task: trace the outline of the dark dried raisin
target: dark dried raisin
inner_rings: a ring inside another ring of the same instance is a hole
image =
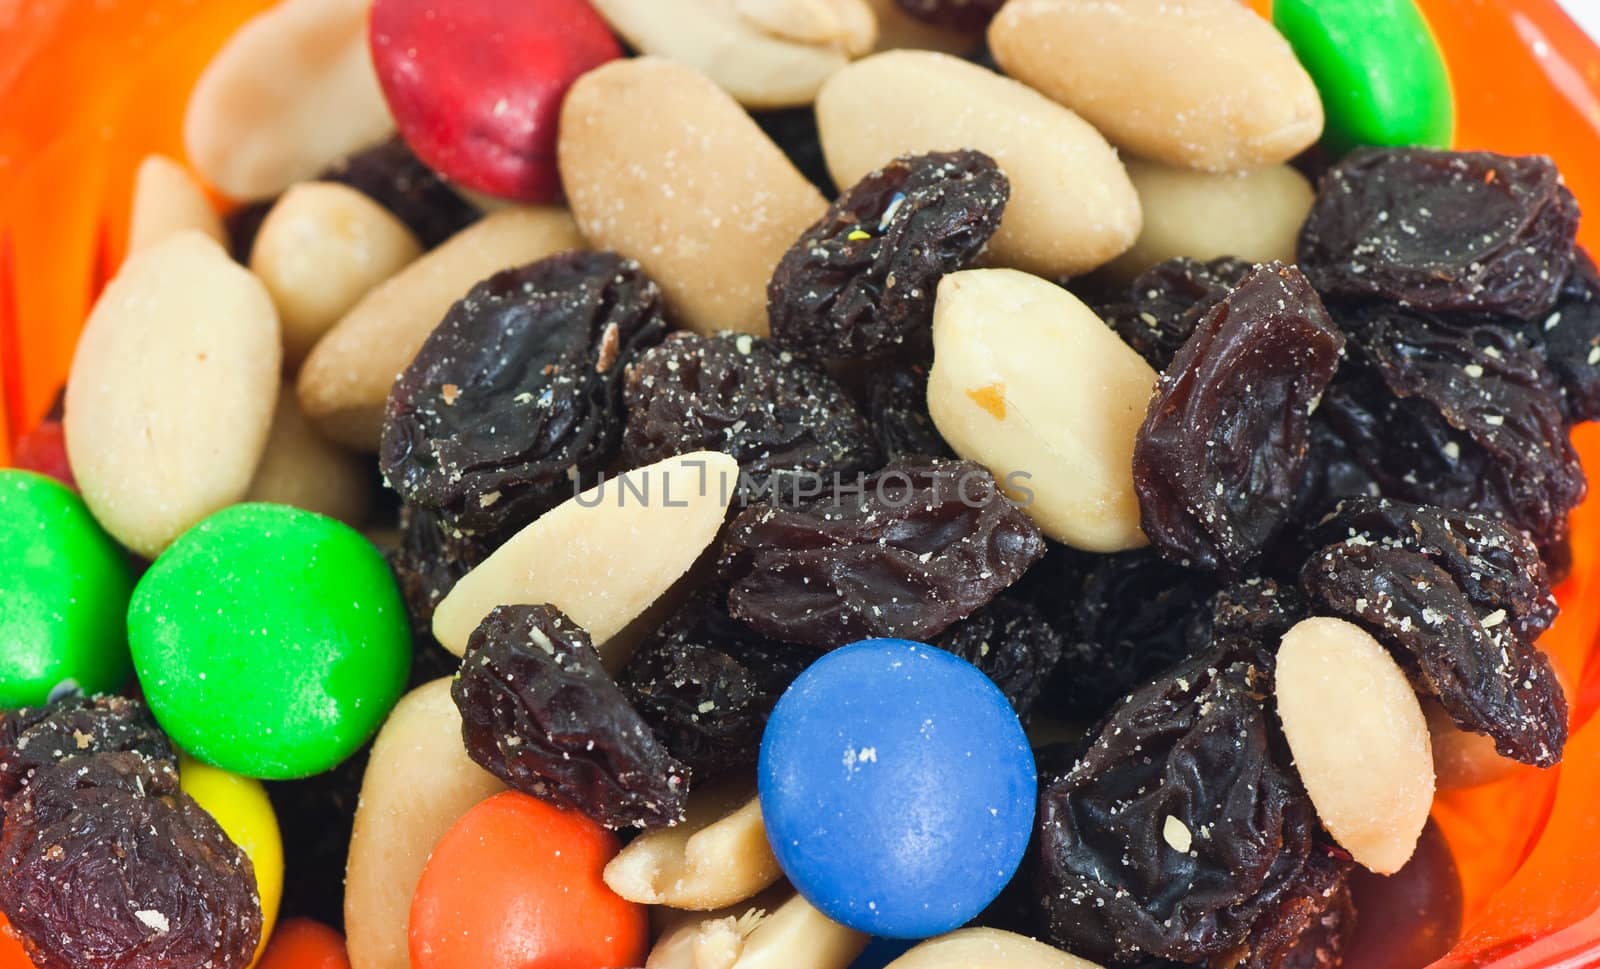
[[[1415,148],[1362,148],[1351,153],[1324,176],[1298,243],[1298,262],[1320,292],[1328,296],[1392,299],[1423,310],[1473,310],[1529,318],[1549,312],[1571,264],[1579,209],[1552,162],[1543,156],[1514,157],[1484,152],[1454,152]]]
[[[341,183],[362,193],[385,208],[410,229],[424,249],[431,249],[482,217],[482,212],[459,195],[436,173],[416,157],[401,137],[395,137],[343,159],[318,177],[322,180]]]
[[[609,827],[663,826],[683,820],[690,771],[668,754],[604,669],[588,634],[552,606],[497,606],[473,632],[451,695],[463,718],[462,735],[469,757],[514,788],[561,806],[577,809]]]
[[[768,314],[773,339],[784,347],[824,357],[861,357],[889,350],[930,326],[937,286],[942,276],[965,267],[981,253],[998,226],[1009,195],[1009,182],[991,158],[976,151],[964,150],[902,157],[866,177],[843,194],[783,256],[768,285]]]
[[[465,574],[488,557],[495,547],[495,538],[464,534],[451,528],[431,509],[403,502],[399,514],[399,543],[388,557],[405,601],[415,631],[426,633],[430,629],[434,609]]]
[[[968,33],[976,33],[984,30],[1006,0],[895,0],[898,7],[911,16],[934,25]]]
[[[1165,370],[1203,316],[1234,289],[1253,269],[1252,264],[1230,257],[1223,257],[1206,262],[1180,257],[1156,264],[1134,279],[1128,287],[1126,299],[1100,308],[1101,317],[1157,371]]]
[[[1255,644],[1260,650],[1264,665],[1269,665],[1281,638],[1296,624],[1310,615],[1309,604],[1299,588],[1281,585],[1271,577],[1253,577],[1220,589],[1211,600],[1209,609],[1199,610],[1188,627],[1187,636],[1192,651],[1199,652],[1215,641],[1240,641]]]
[[[1246,652],[1224,644],[1195,656],[1130,694],[1097,729],[1089,749],[1070,771],[1042,788],[1038,825],[1040,856],[1038,876],[1049,939],[1070,951],[1097,961],[1131,962],[1145,955],[1187,962],[1201,961],[1238,949],[1264,914],[1275,910],[1296,887],[1312,845],[1315,813],[1292,773],[1281,765],[1265,700],[1271,691],[1269,677]]]
[[[1578,249],[1571,273],[1561,288],[1552,312],[1528,321],[1520,330],[1527,342],[1539,352],[1559,382],[1568,419],[1574,423],[1600,420],[1600,277],[1589,255]]]
[[[86,698],[73,695],[45,706],[0,711],[0,806],[18,793],[38,771],[69,757],[118,752],[133,753],[154,764],[174,765],[176,761],[172,746],[141,701],[118,696]]]
[[[988,471],[973,462],[938,461],[924,464],[896,464],[856,485],[802,507],[768,501],[749,507],[733,520],[722,543],[720,569],[730,585],[729,613],[770,638],[830,648],[875,635],[926,641],[989,601],[1043,555],[1046,543],[1036,524],[1002,495]]]
[[[177,776],[170,763],[151,761],[135,753],[121,752],[70,757],[39,773],[10,805],[5,833],[0,839],[0,905],[38,969],[242,969],[251,962],[262,930],[262,914],[251,861],[193,799],[177,789]]]
[[[1545,654],[1519,637],[1506,607],[1489,610],[1475,604],[1459,587],[1450,572],[1425,555],[1402,547],[1368,544],[1361,538],[1325,547],[1305,564],[1301,584],[1324,608],[1367,627],[1410,670],[1419,686],[1438,698],[1455,723],[1463,729],[1489,735],[1502,755],[1544,768],[1560,761],[1567,731],[1567,703]]]
[[[1355,924],[1357,914],[1351,896],[1350,878],[1355,867],[1344,852],[1322,845],[1315,847],[1289,890],[1273,909],[1262,915],[1252,927],[1236,962],[1228,963],[1236,969],[1337,969],[1341,964],[1344,945]]]
[[[591,481],[616,455],[623,427],[622,374],[628,363],[665,334],[660,292],[633,261],[605,252],[573,252],[493,275],[453,306],[390,391],[380,454],[385,479],[408,501],[436,511],[448,526],[462,533],[494,535],[525,524]]]
[[[912,459],[954,457],[954,453],[939,433],[930,415],[927,401],[928,367],[922,364],[898,363],[875,368],[867,379],[866,408],[869,425],[886,459],[891,462]]]
[[[638,467],[698,449],[724,452],[738,461],[748,487],[759,495],[771,487],[782,491],[816,495],[835,478],[844,479],[877,467],[882,461],[863,415],[837,382],[820,366],[763,339],[745,334],[725,333],[710,337],[678,332],[647,352],[627,370],[625,396],[628,414],[621,455],[626,466]]]
[[[1179,564],[1238,573],[1262,552],[1290,519],[1303,481],[1310,435],[1309,418],[1337,369],[1345,340],[1305,278],[1295,268],[1274,264],[1257,268],[1232,292],[1209,310],[1161,377],[1134,449],[1134,479],[1141,510],[1141,525],[1155,547]]]
[[[1021,720],[1026,722],[1046,683],[1060,661],[1063,649],[1062,637],[1032,605],[1019,598],[1001,596],[950,627],[933,640],[932,644],[963,658],[987,675],[1005,695]]]
[[[788,685],[819,655],[814,649],[769,640],[728,616],[718,594],[704,591],[680,609],[639,647],[617,678],[618,685],[672,756],[687,766],[698,781],[706,781],[731,772],[754,767],[767,717]]]

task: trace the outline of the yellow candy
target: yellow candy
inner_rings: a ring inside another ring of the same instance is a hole
[[[259,781],[242,777],[180,755],[180,786],[209,814],[250,859],[255,871],[263,916],[263,931],[256,959],[272,933],[282,893],[284,866],[282,841],[276,817],[263,785]]]

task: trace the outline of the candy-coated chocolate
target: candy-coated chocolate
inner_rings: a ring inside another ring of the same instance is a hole
[[[262,783],[180,756],[180,785],[222,828],[228,836],[249,858],[254,869],[263,917],[261,942],[257,949],[258,962],[273,930],[282,894],[284,868],[283,845],[275,813]]]
[[[1030,837],[1036,797],[1035,763],[1026,736],[1005,696],[972,664],[936,648],[902,640],[866,640],[827,654],[798,678],[775,707],[764,733],[757,778],[766,832],[781,866],[797,889],[825,915],[851,928],[891,938],[922,938],[954,929],[977,915],[1011,879]]]
[[[1424,17],[1412,0],[1275,0],[1271,16],[1318,87],[1325,114],[1324,143],[1338,154],[1360,145],[1418,145],[1449,148],[1456,122],[1450,75]]]
[[[487,799],[462,816],[438,842],[419,881],[408,921],[412,969],[599,969],[643,965],[648,939],[646,907],[621,899],[602,881],[602,869],[621,847],[615,836],[581,813],[558,808],[521,792],[505,792]]]
[[[153,714],[177,744],[197,759],[248,777],[284,779],[316,774],[341,762],[371,736],[404,689],[411,651],[409,626],[399,592],[381,554],[358,533],[333,519],[281,505],[245,504],[223,509],[182,534],[155,562],[136,587],[128,613],[128,635],[136,671]]]
[[[123,618],[133,581],[126,553],[99,527],[80,496],[58,481],[30,471],[0,470],[0,581],[0,709],[44,704],[55,687],[69,680],[88,694],[115,691],[127,681],[130,666]]]
[[[255,966],[259,969],[351,969],[343,938],[337,931],[313,920],[298,917],[286,920],[278,926]]]

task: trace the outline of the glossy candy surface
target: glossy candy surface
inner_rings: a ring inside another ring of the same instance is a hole
[[[257,969],[351,969],[343,938],[331,928],[306,918],[287,919],[278,926],[257,963]]]
[[[758,770],[760,799],[768,836],[782,868],[799,891],[824,914],[849,927],[885,937],[922,938],[957,928],[979,913],[1011,879],[1027,844],[1033,817],[1036,778],[1032,752],[1007,699],[976,667],[940,649],[904,640],[864,640],[829,653],[800,676],[775,706],[764,734]]]

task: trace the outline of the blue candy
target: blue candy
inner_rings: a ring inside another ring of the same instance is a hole
[[[767,724],[760,752],[759,793],[765,826],[779,863],[794,886],[824,914],[843,925],[882,937],[915,940],[957,928],[979,914],[1011,879],[1026,849],[1033,821],[1037,785],[1034,761],[1026,736],[1007,700],[985,675],[960,658],[937,648],[901,640],[863,640],[829,653],[804,672],[780,699]]]

